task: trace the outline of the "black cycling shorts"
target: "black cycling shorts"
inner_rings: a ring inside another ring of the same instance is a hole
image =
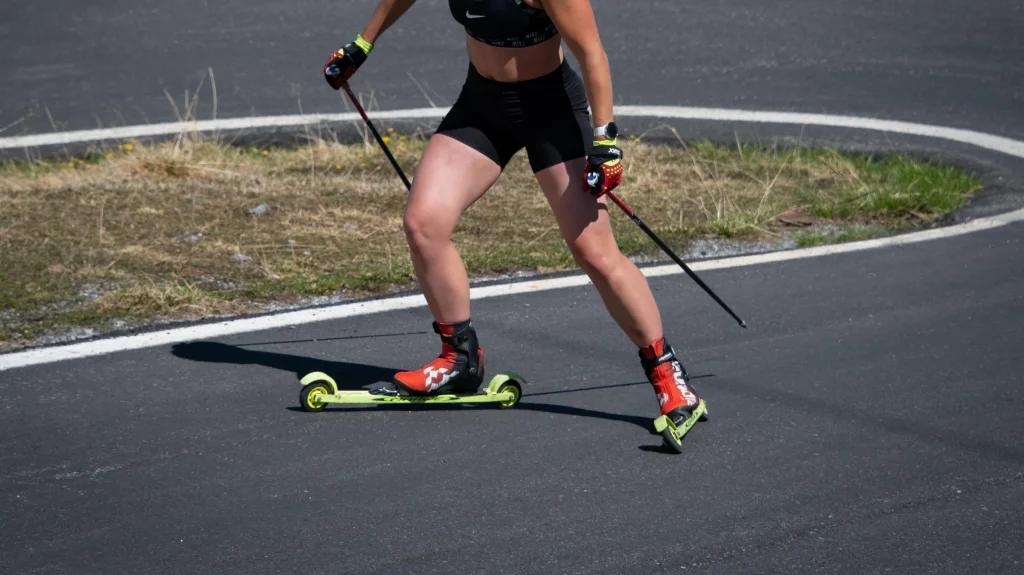
[[[583,157],[593,136],[585,88],[579,75],[564,61],[558,69],[538,78],[517,82],[502,82],[482,77],[471,63],[467,79],[455,104],[439,125],[437,132],[457,140],[484,154],[503,169],[514,154],[525,147],[534,173],[563,162]]]

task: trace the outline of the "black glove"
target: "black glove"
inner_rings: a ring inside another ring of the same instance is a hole
[[[346,45],[333,54],[323,68],[325,78],[329,85],[336,90],[341,88],[366,60],[372,48],[372,44],[363,39],[361,35],[357,35],[357,39],[353,42]]]
[[[621,183],[623,172],[623,166],[621,160],[624,152],[616,145],[616,139],[607,139],[605,140],[595,140],[586,158],[586,166],[584,174],[584,188],[597,198],[613,190]]]

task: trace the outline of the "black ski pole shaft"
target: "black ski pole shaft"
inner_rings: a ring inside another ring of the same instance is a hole
[[[407,189],[411,191],[411,184],[381,136],[371,121],[356,97],[346,82],[343,87],[348,96],[377,141],[404,184]]]
[[[715,294],[713,290],[702,281],[655,233],[619,198],[613,192],[607,192],[607,195],[631,218],[633,222],[651,238],[659,248],[665,252],[676,263],[681,267],[688,276],[692,279],[727,312],[738,322],[741,327],[747,328],[745,322],[737,316],[737,314]]]

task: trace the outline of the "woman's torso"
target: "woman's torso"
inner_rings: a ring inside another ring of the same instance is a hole
[[[560,37],[554,25],[542,9],[538,0],[449,0],[449,7],[453,16],[466,30],[467,51],[471,62],[478,72],[485,77],[504,82],[521,81],[539,77],[551,72],[560,65],[562,58]]]

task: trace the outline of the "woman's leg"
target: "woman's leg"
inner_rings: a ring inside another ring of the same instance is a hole
[[[470,317],[469,305],[469,287],[465,266],[450,239],[461,214],[495,182],[501,173],[500,167],[488,156],[453,138],[437,133],[431,139],[418,165],[404,218],[404,226],[417,278],[435,320],[440,323],[461,322]]]
[[[610,313],[638,348],[641,363],[654,389],[662,411],[679,425],[696,416],[700,400],[690,385],[685,371],[672,348],[663,337],[660,313],[646,279],[635,265],[621,253],[613,237],[605,198],[596,199],[582,189],[584,159],[575,159],[538,171],[536,176],[553,210],[563,236],[578,263],[592,280]]]
[[[442,339],[442,353],[432,361],[417,369],[395,374],[393,381],[399,389],[411,394],[428,394],[444,392],[472,393],[477,391],[484,375],[483,354],[470,319],[469,285],[464,264],[450,239],[460,215],[490,187],[499,176],[502,158],[481,130],[467,126],[453,128],[441,124],[452,136],[438,133],[431,138],[418,167],[404,218],[404,227],[417,277],[435,320],[435,329]]]
[[[575,259],[592,280],[611,315],[637,347],[644,347],[663,337],[660,313],[646,279],[635,265],[621,253],[615,241],[611,227],[605,198],[596,199],[582,189],[582,177],[585,159],[580,158],[555,165],[537,172],[536,177],[554,213],[561,232]]]

